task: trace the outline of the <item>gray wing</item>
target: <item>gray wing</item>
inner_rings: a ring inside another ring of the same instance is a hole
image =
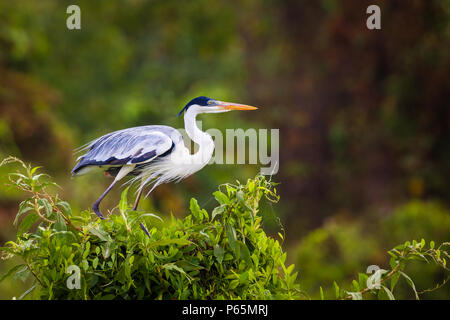
[[[90,166],[121,166],[127,164],[138,164],[148,162],[172,150],[175,144],[182,138],[180,133],[176,130],[170,127],[164,126],[142,126],[113,132],[103,136],[93,141],[82,149],[89,149],[89,151],[77,159],[78,162],[72,171],[73,175],[77,174],[84,168]]]

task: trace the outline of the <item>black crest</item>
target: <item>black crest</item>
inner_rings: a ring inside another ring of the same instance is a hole
[[[212,100],[211,98],[204,96],[200,96],[198,97],[197,97],[188,102],[185,106],[177,115],[178,116],[182,115],[190,106],[195,105],[206,106],[208,105],[208,101]]]

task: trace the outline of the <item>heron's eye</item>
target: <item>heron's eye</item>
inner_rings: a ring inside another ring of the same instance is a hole
[[[212,100],[208,100],[207,104],[208,102],[208,105],[211,105],[215,102]]]

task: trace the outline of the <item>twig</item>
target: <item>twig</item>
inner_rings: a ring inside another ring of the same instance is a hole
[[[38,281],[41,286],[45,288],[47,286],[45,286],[34,272],[31,267],[29,263],[24,258],[24,261],[26,264],[29,270],[33,275],[37,281]]]
[[[400,264],[397,264],[380,282],[380,284],[383,283],[394,275],[398,270],[400,266]],[[362,295],[372,290],[372,289],[368,287],[364,289],[358,292]],[[352,297],[353,296],[349,295],[344,298],[343,299],[343,300],[348,299],[352,299]]]

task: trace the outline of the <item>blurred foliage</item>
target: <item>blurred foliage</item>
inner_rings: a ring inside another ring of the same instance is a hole
[[[300,241],[295,249],[295,263],[299,268],[300,275],[304,275],[302,279],[302,288],[308,292],[312,293],[315,298],[319,297],[321,284],[326,287],[325,296],[334,295],[333,281],[349,284],[356,274],[367,271],[360,268],[367,268],[371,265],[376,265],[384,269],[389,262],[384,252],[397,243],[401,243],[406,239],[432,239],[439,243],[448,241],[450,233],[450,210],[435,202],[413,201],[394,210],[391,215],[381,219],[344,221],[334,220],[311,232]],[[445,281],[445,272],[433,265],[413,262],[407,265],[407,273],[414,279],[418,291],[425,290]],[[423,298],[450,298],[450,289],[448,285],[441,290],[424,294]],[[405,286],[397,287],[398,297],[405,298],[410,297],[410,291]]]

